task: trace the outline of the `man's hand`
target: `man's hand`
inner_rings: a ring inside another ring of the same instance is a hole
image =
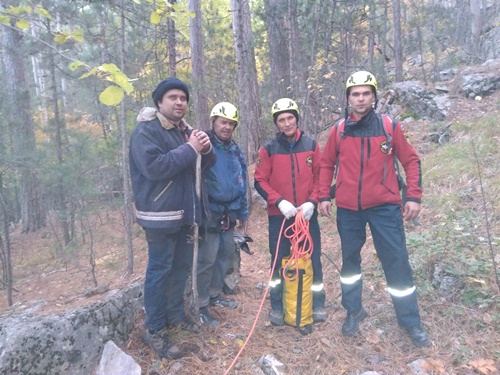
[[[197,152],[202,153],[206,152],[210,149],[211,145],[210,140],[208,136],[205,132],[195,129],[191,132],[191,134],[188,140],[188,141],[195,149]]]
[[[314,212],[315,207],[313,203],[309,202],[304,202],[299,208],[299,210],[302,210],[304,218],[307,221],[309,221],[312,216]]]
[[[410,221],[416,219],[421,211],[421,207],[419,203],[411,201],[407,201],[403,208],[403,217],[406,221]]]
[[[319,209],[321,216],[331,217],[331,202],[329,201],[321,201],[319,205]]]
[[[286,219],[291,219],[290,218],[295,216],[297,212],[297,209],[293,204],[286,200],[282,200],[278,205],[278,207]]]

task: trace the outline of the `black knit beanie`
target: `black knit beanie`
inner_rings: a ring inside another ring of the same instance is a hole
[[[290,113],[294,115],[296,119],[298,125],[299,121],[299,116],[296,110],[285,110],[287,111],[282,111],[274,114],[273,116],[273,120],[275,125],[277,124],[277,118],[280,114],[285,113]]]
[[[158,102],[162,99],[164,94],[168,91],[172,89],[178,89],[183,91],[186,95],[187,101],[189,101],[189,90],[187,84],[181,80],[175,77],[169,77],[159,83],[155,89],[152,93],[152,97],[155,105],[158,109]]]

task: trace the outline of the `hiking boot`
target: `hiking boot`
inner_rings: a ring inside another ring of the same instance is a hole
[[[278,326],[282,326],[284,323],[284,315],[282,311],[276,310],[272,310],[269,314],[269,320],[272,325]]]
[[[424,329],[421,325],[414,327],[406,327],[405,329],[410,337],[414,346],[419,347],[425,347],[429,345],[430,344],[430,340],[428,334]]]
[[[360,308],[362,309],[357,312],[353,313],[348,313],[342,327],[342,334],[345,336],[350,337],[356,334],[359,330],[359,325],[368,315],[364,308]]]
[[[318,323],[326,321],[327,317],[327,315],[326,310],[322,307],[317,307],[313,309],[313,321],[314,323]]]
[[[172,359],[176,359],[181,358],[182,354],[178,347],[170,341],[168,337],[167,328],[165,327],[161,329],[153,332],[148,329],[146,329],[142,337],[144,343],[150,346],[160,358]]]
[[[202,307],[204,308],[200,308],[199,316],[200,318],[201,324],[205,326],[215,327],[219,325],[219,322],[212,316],[210,314],[207,307]]]
[[[224,296],[220,294],[216,297],[210,298],[210,305],[215,306],[220,306],[233,309],[236,309],[238,305],[236,301],[233,299],[224,297]]]
[[[200,332],[199,325],[190,318],[186,316],[184,318],[179,321],[176,322],[169,325],[170,328],[174,329],[178,329],[190,332],[191,333],[197,334]]]

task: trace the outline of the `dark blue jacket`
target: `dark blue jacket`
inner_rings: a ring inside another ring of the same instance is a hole
[[[217,138],[212,129],[208,134],[212,143],[216,158],[216,163],[211,168],[204,171],[204,178],[208,193],[209,207],[213,218],[217,219],[225,214],[229,215],[230,220],[248,220],[247,185],[247,166],[242,152],[240,148],[232,139],[226,142],[223,142]]]
[[[192,130],[190,126],[184,123],[187,127],[184,132],[170,122],[153,108],[142,109],[138,119],[139,123],[131,134],[129,155],[130,173],[135,204],[137,223],[146,228],[167,228],[174,231],[185,225],[202,224],[203,214],[203,204],[196,195],[195,186],[195,169],[197,153],[193,147],[186,142]],[[215,163],[215,155],[212,148],[207,154],[202,156],[202,169],[207,168]]]

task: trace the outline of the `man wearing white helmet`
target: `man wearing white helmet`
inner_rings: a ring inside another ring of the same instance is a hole
[[[285,228],[293,224],[298,210],[302,210],[305,220],[309,220],[309,229],[313,244],[313,251],[311,257],[313,272],[312,298],[313,320],[316,324],[324,321],[328,318],[324,308],[325,296],[321,258],[321,240],[316,207],[318,200],[320,149],[315,139],[307,135],[298,128],[299,116],[299,109],[295,101],[288,98],[282,98],[275,102],[272,107],[273,120],[279,131],[274,138],[260,148],[255,169],[255,188],[267,203],[269,227],[269,246],[272,258],[271,266],[277,258],[270,286],[271,311],[269,315],[270,322],[274,325],[284,325],[284,314],[282,297],[283,287],[279,271],[284,257],[290,255],[291,241],[280,231],[284,218],[286,218]]]
[[[320,213],[324,216],[331,216],[331,183],[335,176],[335,196],[337,208],[337,226],[341,241],[343,263],[340,277],[342,292],[342,304],[348,313],[342,327],[343,336],[353,336],[358,332],[360,323],[368,316],[362,305],[362,280],[360,251],[366,240],[366,223],[370,228],[374,245],[385,273],[389,293],[392,299],[399,325],[407,331],[414,345],[418,347],[427,346],[430,341],[427,333],[421,325],[415,287],[409,262],[403,223],[403,219],[411,221],[419,215],[422,193],[420,160],[414,148],[409,144],[401,124],[393,122],[388,116],[383,116],[374,112],[377,102],[377,82],[374,76],[366,71],[359,71],[349,77],[346,84],[346,95],[350,109],[345,118],[332,129],[322,155],[320,181]],[[401,163],[405,171],[407,182],[406,202],[402,205],[394,154]]]
[[[222,293],[225,275],[232,264],[235,251],[235,245],[233,235],[236,223],[240,222],[238,228],[245,232],[248,218],[247,187],[247,167],[242,151],[233,138],[233,133],[238,124],[238,109],[229,102],[222,102],[215,105],[212,110],[210,116],[212,127],[208,134],[216,156],[216,163],[202,174],[207,187],[209,206],[211,217],[205,228],[200,246],[197,275],[198,298],[200,309],[200,319],[202,324],[208,326],[216,326],[220,324],[210,313],[208,309],[209,305],[235,309],[237,304],[236,300],[225,297]]]

